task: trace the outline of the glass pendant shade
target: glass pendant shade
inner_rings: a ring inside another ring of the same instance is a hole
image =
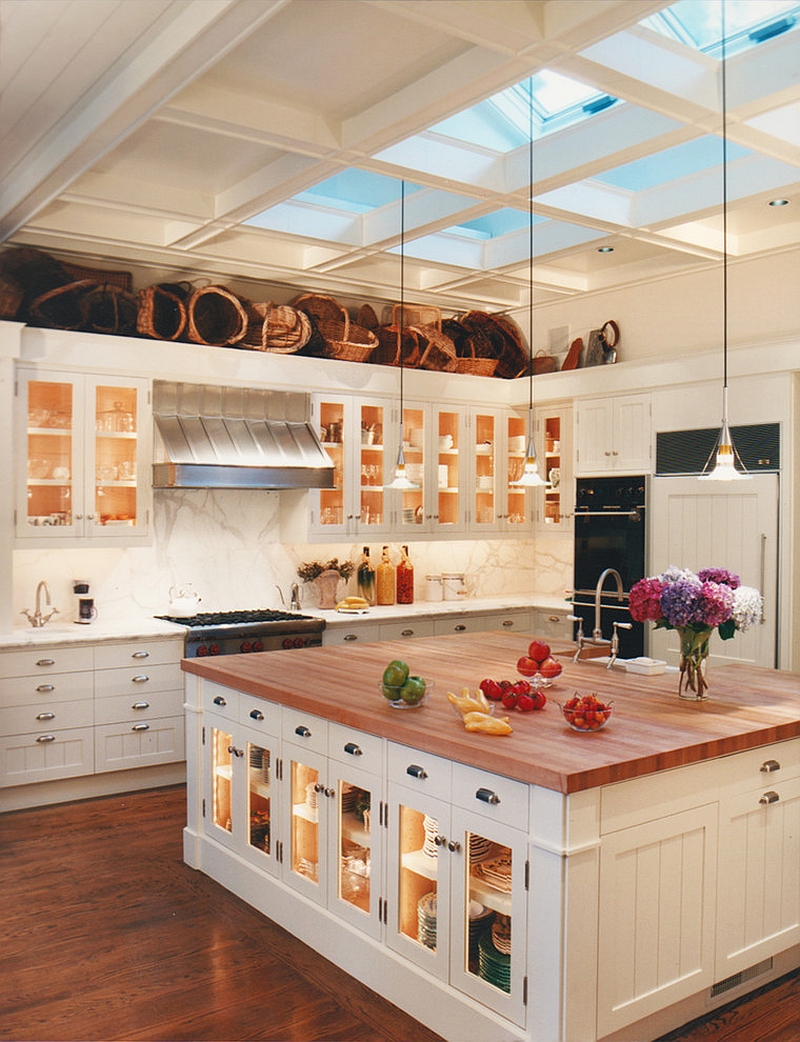
[[[735,450],[727,419],[727,387],[724,391],[724,412],[720,432],[715,449],[710,456],[703,474],[699,475],[699,480],[718,481],[729,481],[744,480],[751,477],[744,467]],[[741,469],[737,469],[735,464],[738,458]],[[714,465],[710,470],[712,460]]]
[[[529,415],[528,434],[523,471],[518,479],[509,484],[513,487],[545,487],[551,484],[540,475],[533,434],[533,411],[529,408]]]
[[[417,489],[419,486],[410,480],[406,474],[406,468],[403,445],[403,424],[401,421],[399,432],[399,446],[394,478],[385,488],[390,489],[410,490]],[[401,399],[400,407],[402,412],[402,408],[403,404]]]

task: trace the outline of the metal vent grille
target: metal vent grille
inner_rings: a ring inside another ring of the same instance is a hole
[[[772,969],[774,961],[770,958],[735,974],[713,985],[710,991],[710,997],[714,998],[743,984]]]
[[[714,450],[719,432],[719,428],[660,432],[656,433],[656,475],[689,475],[702,473],[710,456]],[[780,423],[771,423],[732,427],[731,431],[736,449],[746,468],[750,473],[777,472],[780,468]]]

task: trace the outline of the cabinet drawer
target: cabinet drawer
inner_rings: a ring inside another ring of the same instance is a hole
[[[183,708],[183,693],[179,691],[157,692],[157,691],[114,696],[100,699],[95,702],[95,724],[126,723],[133,723],[154,718],[180,715]]]
[[[451,762],[435,755],[394,743],[388,743],[388,780],[414,790],[418,790],[440,799],[449,800],[451,793]]]
[[[162,663],[179,663],[183,655],[183,638],[157,641],[145,641],[129,640],[119,644],[113,643],[96,645],[94,662],[95,668],[103,670],[132,665],[137,668],[141,666]]]
[[[202,685],[202,701],[203,709],[236,722],[239,718],[239,705],[240,693],[226,687],[204,679]]]
[[[536,636],[569,641],[573,640],[573,623],[568,619],[569,611],[562,612],[538,610],[533,613],[532,626],[532,631]]]
[[[528,786],[521,782],[455,762],[452,766],[452,803],[470,812],[475,813],[526,831],[528,824]]]
[[[84,645],[72,647],[45,648],[4,652],[0,653],[0,671],[5,677],[28,676],[38,676],[46,674],[79,671],[90,671],[94,668],[93,647]]]
[[[379,637],[380,641],[402,639],[406,638],[430,636],[434,635],[434,620],[406,620],[405,622],[387,623],[381,624],[379,628]]]
[[[282,737],[300,747],[325,755],[327,751],[329,722],[313,715],[283,706],[281,729]]]
[[[515,612],[499,613],[491,615],[461,615],[435,620],[434,625],[434,635],[442,635],[453,633],[476,632],[484,632],[493,630],[530,632],[531,626],[531,612]]]
[[[94,773],[94,727],[85,727],[62,730],[43,731],[35,735],[11,736],[0,738],[0,786],[12,786],[80,776]]]
[[[342,644],[349,644],[357,642],[364,643],[370,643],[380,641],[380,626],[376,623],[360,625],[356,624],[346,627],[326,628],[323,632],[323,646],[328,646]]]
[[[0,679],[0,706],[44,706],[54,702],[73,701],[93,696],[93,673],[90,671],[70,673],[50,673],[45,676],[25,676]]]
[[[759,793],[763,790],[773,789],[783,781],[797,777],[800,773],[800,739],[791,739],[787,741],[734,754],[718,761],[719,783],[722,797],[751,791]]]
[[[47,731],[90,726],[94,723],[94,703],[91,698],[73,701],[55,702],[51,705],[33,706],[16,706],[8,708],[0,708],[0,735],[38,734]]]
[[[332,759],[349,766],[356,766],[375,774],[383,774],[385,741],[379,737],[347,727],[337,723],[330,722],[328,726],[328,756]]]
[[[106,669],[97,671],[95,675],[95,695],[99,698],[111,697],[126,694],[144,696],[147,691],[183,690],[183,677],[180,666],[176,663],[153,664],[147,663],[139,667],[130,665],[117,669]]]
[[[168,718],[159,718],[132,724],[108,724],[95,727],[95,772],[100,773],[184,760],[184,719],[182,715]]]
[[[279,737],[281,732],[281,707],[274,703],[243,693],[239,693],[239,718],[241,722],[264,733]]]

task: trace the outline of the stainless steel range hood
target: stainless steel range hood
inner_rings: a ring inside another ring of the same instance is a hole
[[[310,424],[310,395],[299,393],[157,381],[154,385],[155,461],[153,466],[154,488],[220,488],[265,489],[334,488],[333,465]]]

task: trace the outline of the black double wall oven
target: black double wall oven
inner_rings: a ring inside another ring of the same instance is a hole
[[[583,635],[591,640],[598,617],[603,639],[611,640],[614,621],[633,624],[631,630],[619,629],[619,658],[632,658],[645,654],[644,625],[631,620],[628,607],[630,587],[645,575],[646,549],[646,480],[644,476],[616,476],[596,478],[577,478],[576,483],[576,503],[574,519],[574,582],[573,613],[583,619]],[[614,569],[605,576],[597,610],[597,587],[606,569]],[[614,571],[619,575],[622,593],[620,597]]]

